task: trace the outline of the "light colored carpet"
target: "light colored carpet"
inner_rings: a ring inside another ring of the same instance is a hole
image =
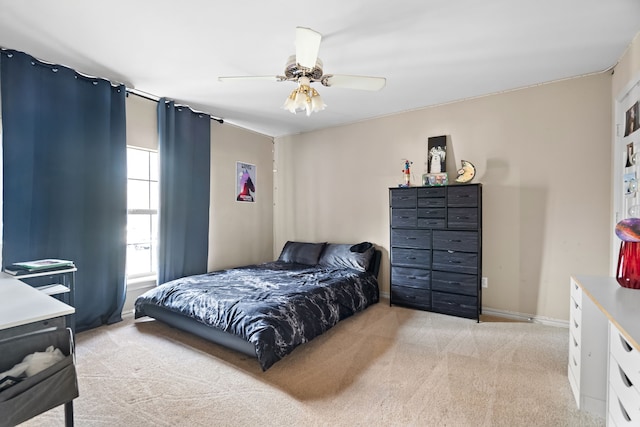
[[[322,336],[304,345],[263,373],[255,360],[151,320],[129,318],[120,323],[77,334],[77,369],[79,377],[80,397],[74,401],[76,426],[372,426],[599,426],[605,423],[576,409],[567,378],[568,330],[539,324],[497,321],[487,318],[481,322],[390,306],[384,301],[344,321]],[[63,412],[60,406],[29,421],[24,426],[63,426]]]

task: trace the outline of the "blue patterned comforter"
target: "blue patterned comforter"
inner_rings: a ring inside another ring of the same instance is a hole
[[[257,357],[264,371],[298,346],[325,332],[341,320],[363,310],[380,299],[377,280],[373,274],[348,268],[328,268],[276,261],[182,278],[161,285],[141,295],[135,302],[135,318],[146,316],[144,307],[148,304],[156,305],[241,337],[254,344]]]

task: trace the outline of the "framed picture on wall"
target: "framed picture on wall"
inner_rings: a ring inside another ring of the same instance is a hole
[[[255,202],[256,193],[256,189],[255,185],[256,181],[256,165],[237,161],[236,164],[236,201],[243,202]]]
[[[636,131],[640,127],[639,106],[639,102],[637,101],[626,111],[625,118],[625,137],[631,134]]]

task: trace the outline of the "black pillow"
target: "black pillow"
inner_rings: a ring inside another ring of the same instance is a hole
[[[374,248],[372,244],[366,242],[357,245],[343,244],[327,244],[318,262],[320,266],[343,268],[351,268],[366,272],[369,267],[374,251]],[[353,248],[357,249],[355,252]]]
[[[373,247],[373,244],[369,242],[363,242],[358,244],[357,244],[350,247],[350,251],[353,252],[360,253],[364,253],[368,250]]]
[[[326,243],[313,243],[303,242],[287,241],[283,248],[278,260],[284,262],[297,263],[311,265],[316,265],[323,249]]]

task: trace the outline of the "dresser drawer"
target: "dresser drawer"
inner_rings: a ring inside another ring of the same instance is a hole
[[[418,208],[442,208],[443,214],[444,212],[445,204],[445,200],[442,196],[442,198],[418,198],[417,203]]]
[[[470,296],[451,294],[433,291],[432,294],[432,309],[445,314],[451,314],[462,317],[472,318],[476,318],[478,314],[477,298]]]
[[[434,250],[432,254],[433,259],[432,264],[432,269],[437,270],[455,272],[469,274],[477,274],[478,270],[478,256],[476,253],[472,253],[449,251],[444,251]]]
[[[469,252],[478,252],[479,245],[478,244],[478,233],[473,231],[469,232],[463,231],[442,231],[438,230],[433,232],[433,249],[447,250]]]
[[[640,420],[638,417],[637,411],[632,411],[627,408],[616,393],[612,386],[609,387],[608,404],[608,418],[614,422],[615,427],[623,427],[632,426],[636,427],[640,424]]]
[[[447,203],[449,207],[474,207],[478,206],[478,199],[479,187],[475,185],[469,186],[451,186],[447,187]]]
[[[417,213],[416,209],[399,209],[393,208],[391,215],[391,227],[416,227],[417,223]]]
[[[420,216],[417,220],[417,224],[418,228],[434,228],[441,229],[445,228],[446,224],[445,223],[445,218],[420,218]]]
[[[478,292],[478,276],[444,272],[438,271],[434,271],[432,274],[432,281],[431,286],[433,290],[466,295],[477,296]]]
[[[581,288],[576,281],[572,278],[570,282],[570,288],[571,286],[570,294],[571,296],[577,304],[581,307],[582,305],[582,297],[583,293]]]
[[[574,338],[577,342],[579,346],[580,344],[581,336],[582,332],[581,327],[582,323],[581,308],[576,308],[573,303],[570,309],[570,320],[569,325],[570,333]]]
[[[612,323],[610,323],[609,340],[609,351],[618,364],[624,371],[629,378],[632,384],[640,384],[640,353],[637,349],[633,348],[627,340]]]
[[[447,222],[448,228],[463,229],[478,229],[478,208],[449,208]]]
[[[443,198],[444,201],[446,187],[423,187],[418,189],[417,194],[418,198]]]
[[[396,208],[416,208],[417,192],[415,188],[408,188],[406,189],[392,189],[391,192],[390,199],[391,207]]]
[[[611,357],[609,363],[609,385],[612,387],[626,412],[630,418],[637,421],[640,426],[640,393],[636,385],[632,383],[627,374],[620,366],[617,362],[614,357]]]
[[[409,266],[430,268],[431,264],[431,250],[417,249],[393,248],[391,255],[391,263],[394,265],[402,265]]]
[[[418,230],[396,229],[391,229],[391,246],[394,248],[398,247],[420,249],[431,249],[431,230]]]
[[[430,281],[431,273],[430,271],[416,268],[400,267],[392,266],[391,271],[391,282],[392,288],[396,285],[398,285],[415,288],[419,288],[427,290],[430,289]]]
[[[444,219],[445,217],[445,208],[418,208],[417,213],[418,218],[440,218]]]
[[[419,308],[426,310],[431,310],[431,292],[427,290],[411,288],[400,286],[391,286],[391,304],[397,304],[406,305]]]
[[[573,335],[574,334],[570,334],[569,353],[569,357],[568,364],[570,373],[572,374],[578,388],[580,388],[581,364],[581,349],[579,344]]]

